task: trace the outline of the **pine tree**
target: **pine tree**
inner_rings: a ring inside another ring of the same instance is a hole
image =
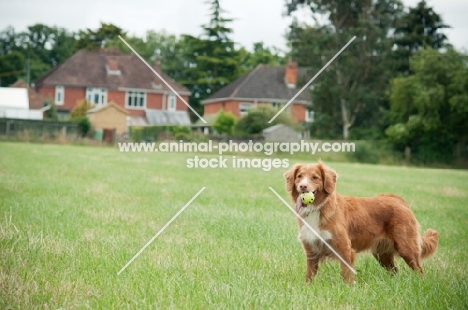
[[[198,84],[204,85],[205,93],[201,94],[201,98],[207,97],[229,83],[237,77],[239,64],[238,59],[238,53],[233,42],[229,36],[233,30],[226,25],[233,20],[221,17],[223,11],[220,6],[219,0],[213,0],[211,3],[211,19],[209,24],[203,26],[204,32],[201,38],[196,59],[197,63],[197,68],[200,75],[198,80]]]
[[[222,17],[223,10],[221,9],[219,0],[214,0],[210,2],[211,6],[210,22],[203,26],[203,34],[199,38],[186,35],[182,39],[186,48],[184,58],[187,60],[184,73],[186,80],[180,82],[191,90],[192,94],[190,99],[190,103],[197,111],[202,113],[202,108],[199,102],[208,97],[237,78],[240,72],[239,53],[236,49],[235,44],[229,37],[233,30],[226,25],[233,20]]]

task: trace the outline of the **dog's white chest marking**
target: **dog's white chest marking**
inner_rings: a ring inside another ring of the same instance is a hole
[[[309,225],[312,228],[325,240],[329,240],[332,239],[332,235],[329,231],[325,230],[321,230],[319,226],[320,220],[320,212],[312,212],[304,219]],[[315,241],[320,240],[314,232],[308,227],[304,223],[299,231],[298,237],[299,241],[308,243],[309,244],[313,244]]]

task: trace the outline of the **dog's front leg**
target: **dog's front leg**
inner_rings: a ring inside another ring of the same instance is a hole
[[[335,249],[340,256],[345,260],[348,265],[354,268],[355,256],[354,250],[352,249],[351,244],[350,242],[339,242],[341,243],[337,244]],[[354,282],[354,274],[352,270],[345,264],[340,260],[341,268],[341,275],[344,281],[351,283]]]
[[[317,254],[313,252],[311,248],[306,244],[303,244],[304,251],[306,256],[306,282],[310,282],[312,278],[313,277],[317,274],[319,261]]]
[[[317,274],[319,260],[315,258],[311,258],[307,257],[307,263],[306,278],[306,282],[309,283],[313,277]]]

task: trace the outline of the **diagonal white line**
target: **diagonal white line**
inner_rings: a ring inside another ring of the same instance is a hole
[[[148,247],[165,229],[183,212],[206,188],[207,187],[203,187],[191,200],[187,202],[187,204],[183,207],[181,209],[165,226],[161,228],[155,236],[149,241],[143,247],[123,268],[116,274],[119,275]]]
[[[301,94],[318,76],[336,59],[351,43],[356,37],[355,35],[341,50],[337,52],[333,58],[312,78],[301,90],[297,92],[295,96],[286,104],[283,107],[280,111],[278,111],[276,115],[271,118],[271,120],[267,123],[270,123],[281,113],[287,108],[289,104]]]
[[[282,197],[271,187],[268,188],[288,207],[303,223],[307,227],[333,252],[354,274],[357,274],[357,272],[339,255],[317,232],[299,215]]]
[[[189,108],[190,108],[193,113],[204,123],[206,124],[207,123],[190,105],[181,97],[177,91],[175,91],[173,87],[163,79],[159,73],[142,58],[120,35],[118,36],[127,47],[145,64],[162,82],[180,99],[181,99],[184,104]]]

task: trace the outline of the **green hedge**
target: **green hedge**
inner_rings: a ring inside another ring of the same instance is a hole
[[[138,127],[134,126],[129,129],[131,139],[135,142],[148,141],[156,141],[162,136],[169,138],[179,137],[183,139],[189,136],[191,132],[190,127],[186,126],[152,126]]]

